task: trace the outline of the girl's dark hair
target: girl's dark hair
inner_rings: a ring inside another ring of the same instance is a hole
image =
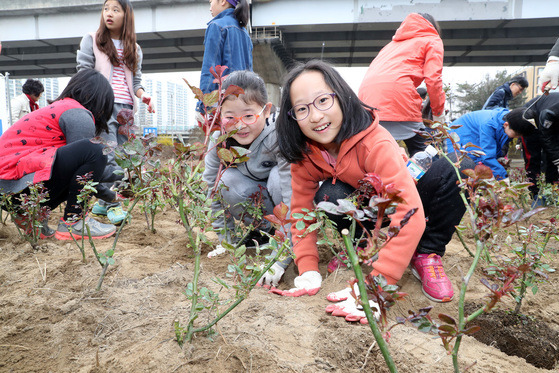
[[[66,98],[74,99],[91,112],[95,120],[96,135],[98,135],[103,131],[108,132],[107,122],[110,118],[112,114],[114,102],[114,94],[110,84],[106,78],[98,71],[91,69],[84,69],[75,74],[71,79],[60,95],[54,100],[57,101]]]
[[[117,0],[124,12],[123,28],[120,37],[123,47],[123,62],[135,75],[138,65],[138,57],[136,47],[136,38],[133,9],[130,0]],[[102,10],[100,25],[97,32],[96,42],[100,51],[107,55],[112,65],[117,67],[119,64],[118,53],[111,39],[111,35],[105,24]],[[105,0],[103,4],[103,10],[105,5],[108,0]]]
[[[38,80],[34,79],[27,79],[25,83],[22,86],[22,91],[24,94],[38,96],[43,92],[44,92],[44,87],[42,83]]]
[[[261,106],[264,106],[268,101],[268,96],[264,80],[256,73],[246,70],[241,70],[239,71],[235,71],[227,76],[223,84],[222,89],[225,90],[232,85],[238,86],[244,90],[244,94],[239,96],[239,97],[243,102],[248,104],[252,102],[255,102]]]
[[[234,8],[234,15],[241,27],[246,27],[248,24],[249,19],[250,15],[250,7],[247,0],[239,0],[237,4]],[[231,7],[233,7],[232,4]]]
[[[435,19],[431,14],[427,13],[417,13],[420,15],[425,19],[431,23],[436,30],[439,35],[441,35],[441,29],[438,22]]]
[[[280,108],[276,126],[279,149],[282,154],[291,164],[303,160],[304,156],[308,151],[307,138],[302,132],[297,122],[287,113],[292,107],[290,92],[291,86],[295,79],[305,72],[316,71],[322,74],[326,83],[334,92],[342,110],[343,118],[341,128],[334,141],[337,145],[364,130],[371,125],[373,118],[373,108],[361,102],[347,83],[331,65],[319,60],[312,60],[305,63],[299,63],[291,69],[285,78],[282,89],[282,96],[280,102]]]
[[[509,128],[514,131],[518,134],[522,136],[528,136],[536,131],[536,128],[529,122],[523,118],[526,108],[522,107],[521,108],[517,108],[511,111],[504,116],[504,120],[509,123]],[[530,118],[532,113],[528,112],[526,116],[528,118]]]

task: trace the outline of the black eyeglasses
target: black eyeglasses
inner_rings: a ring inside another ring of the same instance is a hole
[[[306,104],[300,104],[293,107],[288,113],[294,120],[300,121],[305,119],[309,116],[310,110],[310,106],[313,105],[316,109],[321,111],[325,111],[329,109],[333,106],[334,102],[335,93],[328,93],[320,95],[313,100],[313,102]]]

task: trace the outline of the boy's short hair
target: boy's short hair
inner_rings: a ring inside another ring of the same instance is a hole
[[[523,88],[527,88],[529,85],[529,83],[525,77],[520,75],[516,75],[518,76],[515,76],[508,82],[510,86],[510,84],[515,83],[519,85]]]
[[[522,136],[528,136],[534,133],[536,129],[533,124],[528,121],[523,117],[526,110],[526,108],[518,108],[511,111],[504,116],[504,120],[509,124],[509,128],[514,131],[518,134]]]

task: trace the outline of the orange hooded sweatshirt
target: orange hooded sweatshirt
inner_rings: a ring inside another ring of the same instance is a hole
[[[331,178],[339,180],[358,188],[358,183],[368,173],[374,173],[379,176],[385,185],[393,183],[401,192],[400,196],[405,200],[407,204],[399,204],[395,213],[391,216],[391,225],[399,225],[400,221],[411,208],[418,207],[417,211],[398,235],[380,250],[378,259],[373,264],[373,275],[383,274],[389,283],[394,284],[399,280],[407,267],[425,229],[425,216],[421,200],[414,182],[405,165],[405,159],[399,147],[387,130],[378,125],[376,115],[373,123],[365,130],[342,142],[334,168],[324,160],[321,150],[317,145],[309,143],[310,150],[303,161],[292,164],[292,196],[291,203],[292,213],[301,213],[304,208],[314,210],[313,199],[319,187],[319,182]],[[302,238],[298,236],[302,234],[293,223],[291,230],[294,244],[295,261],[300,274],[309,271],[317,271],[319,262],[316,231]],[[307,226],[313,222],[305,222]]]
[[[442,40],[433,25],[419,14],[413,13],[408,15],[397,30],[390,43],[383,48],[369,66],[359,90],[359,98],[365,103],[378,109],[378,114],[381,121],[403,121],[422,122],[421,110],[423,101],[415,89],[425,80],[427,91],[430,99],[433,115],[438,116],[444,112],[445,94],[443,89],[442,76],[444,48]]]

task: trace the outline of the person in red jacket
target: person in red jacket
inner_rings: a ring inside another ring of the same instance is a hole
[[[82,219],[75,221],[74,217],[81,215],[82,207],[76,200],[81,188],[76,178],[91,173],[93,181],[114,181],[121,177],[114,174],[114,169],[106,168],[107,156],[103,154],[103,145],[91,143],[90,139],[108,130],[107,124],[112,112],[114,96],[111,86],[105,77],[95,70],[83,70],[74,75],[58,98],[50,105],[30,113],[11,126],[0,138],[0,193],[11,193],[17,196],[28,191],[28,185],[42,182],[49,193],[47,201],[42,204],[52,210],[65,201],[64,214],[59,223],[56,232],[48,228],[47,222],[42,222],[41,238],[55,237],[61,240],[71,240],[70,233],[75,237],[88,236]],[[92,238],[105,238],[115,233],[116,227],[111,224],[104,224],[88,217],[84,223],[89,226]],[[115,192],[98,185],[98,197],[111,201],[116,198]],[[29,222],[20,213],[14,222],[26,231],[30,228]],[[15,197],[14,204],[19,201]]]
[[[442,76],[444,48],[438,24],[431,15],[423,13],[413,13],[408,15],[397,30],[390,43],[381,50],[370,65],[360,86],[358,96],[366,104],[377,109],[381,126],[387,129],[397,141],[404,140],[410,156],[425,149],[425,139],[416,133],[425,127],[422,120],[422,100],[416,89],[424,80],[426,86],[434,121],[444,122],[445,93],[443,89]]]
[[[424,292],[431,300],[441,302],[451,301],[453,294],[452,284],[442,268],[441,256],[465,210],[456,182],[457,178],[454,168],[446,159],[438,159],[419,181],[417,187],[406,167],[406,157],[390,134],[380,126],[375,112],[361,102],[335,69],[322,61],[313,60],[295,67],[287,76],[282,91],[281,106],[276,128],[280,152],[291,164],[292,188],[291,213],[301,213],[305,209],[314,210],[314,205],[328,196],[330,201],[346,198],[368,174],[376,174],[385,185],[392,184],[400,191],[405,203],[398,204],[394,213],[390,215],[391,225],[399,226],[410,209],[417,208],[416,213],[411,216],[406,226],[379,251],[377,260],[372,264],[373,270],[368,277],[382,274],[390,284],[396,284],[411,261],[412,271],[422,282]],[[322,280],[318,265],[319,261],[316,231],[301,237],[305,229],[299,231],[296,224],[292,224],[293,250],[300,275],[295,280],[295,289],[274,292],[287,296],[314,295],[320,288]],[[343,300],[338,291],[329,295],[328,300]],[[347,219],[338,219],[337,227],[340,231]],[[302,219],[306,227],[313,223]],[[349,311],[335,312],[347,316]]]

